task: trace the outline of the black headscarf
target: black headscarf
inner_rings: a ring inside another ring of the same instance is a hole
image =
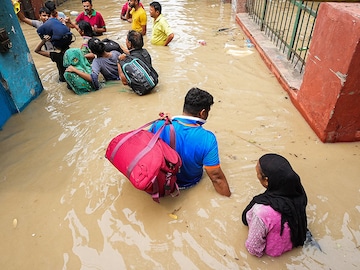
[[[298,175],[292,168],[289,162],[282,156],[275,154],[265,154],[259,160],[259,164],[263,173],[268,179],[268,186],[266,191],[259,195],[255,196],[243,212],[242,216],[242,220],[245,225],[247,225],[246,214],[252,207],[256,203],[270,206],[277,212],[281,213],[281,230],[280,235],[282,235],[285,221],[286,223],[287,221],[291,232],[291,240],[294,248],[295,247],[303,245],[306,237],[307,225],[306,208],[307,202],[307,197]]]

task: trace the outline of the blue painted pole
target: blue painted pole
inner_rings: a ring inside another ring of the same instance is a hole
[[[42,92],[43,87],[38,74],[28,47],[11,0],[4,0],[0,9],[0,29],[4,29],[4,35],[0,35],[0,47],[3,37],[7,35],[11,43],[11,48],[6,51],[0,50],[0,77],[1,82],[0,93],[3,97],[0,101],[0,128],[4,124],[3,113],[10,110],[13,113],[22,111],[26,106]],[[4,105],[8,107],[6,111]]]

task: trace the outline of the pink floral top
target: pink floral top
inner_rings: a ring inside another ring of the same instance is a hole
[[[260,257],[264,254],[275,257],[280,255],[292,249],[292,245],[290,233],[290,229],[287,222],[284,224],[284,228],[282,236],[280,236],[281,226],[281,214],[273,209],[271,206],[259,204],[255,204],[246,214],[246,218],[248,223],[249,229],[248,237],[245,243],[245,245],[250,254]]]

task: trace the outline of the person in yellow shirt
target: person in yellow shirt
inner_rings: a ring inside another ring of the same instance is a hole
[[[151,43],[155,45],[161,45],[166,46],[171,42],[174,37],[174,34],[172,30],[164,16],[161,14],[162,8],[159,2],[154,1],[150,3],[150,15],[154,20],[152,30]]]
[[[130,0],[129,5],[131,9],[130,13],[128,11],[126,14],[126,20],[130,19],[130,15],[132,16],[132,30],[134,30],[140,32],[143,36],[146,35],[147,16],[145,11],[140,5],[140,0]]]

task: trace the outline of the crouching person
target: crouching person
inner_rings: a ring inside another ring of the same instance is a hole
[[[254,197],[242,213],[242,222],[249,227],[248,237],[245,243],[245,245],[250,254],[260,257],[265,254],[271,256],[276,257],[296,247],[303,245],[307,236],[307,218],[306,214],[307,196],[302,184],[299,176],[293,169],[287,159],[280,155],[271,153],[263,155],[258,161],[256,167],[257,178],[266,191]]]
[[[69,70],[77,70],[86,74],[90,75],[92,71],[91,66],[89,62],[85,57],[81,49],[77,48],[70,48],[65,52],[64,57],[63,63],[64,67],[69,68]],[[92,82],[85,79],[78,74],[74,72],[69,71],[66,69],[64,76],[66,81],[70,87],[75,93],[79,95],[90,92],[96,90]]]
[[[210,111],[210,107],[214,104],[213,97],[211,94],[204,90],[194,87],[189,90],[185,97],[183,108],[183,114],[171,118],[175,132],[176,149],[182,160],[182,166],[177,176],[177,183],[180,189],[185,189],[193,187],[202,179],[204,168],[212,183],[216,192],[224,196],[231,197],[231,192],[226,177],[221,168],[217,140],[213,132],[202,128],[208,117]],[[171,134],[169,125],[167,125],[160,136],[166,143],[170,144]],[[163,124],[163,119],[154,123],[150,130],[155,134]]]
[[[63,58],[65,51],[69,48],[72,41],[72,34],[67,26],[63,24],[55,18],[51,18],[44,22],[41,26],[37,28],[37,32],[42,40],[35,48],[35,52],[45,57],[49,58],[56,63],[59,74],[59,82],[65,82],[64,75],[65,68],[63,65]],[[44,50],[43,47],[44,45],[50,42],[57,51],[52,51]]]
[[[119,80],[118,66],[117,63],[121,52],[115,50],[110,52],[105,52],[105,44],[97,38],[92,38],[88,41],[88,45],[90,49],[97,57],[93,61],[91,65],[91,73],[85,72],[72,65],[67,67],[66,72],[70,72],[74,73],[78,75],[82,78],[91,83],[96,90],[100,89],[99,75],[101,73],[106,81]]]
[[[144,43],[143,41],[143,37],[140,32],[130,30],[127,35],[126,44],[127,49],[123,50],[128,53],[121,54],[119,58],[118,65],[119,76],[121,80],[124,85],[129,85],[136,94],[140,95],[144,95],[150,93],[153,88],[157,85],[158,81],[158,75],[152,65],[152,60],[150,55],[147,50],[143,48]]]

